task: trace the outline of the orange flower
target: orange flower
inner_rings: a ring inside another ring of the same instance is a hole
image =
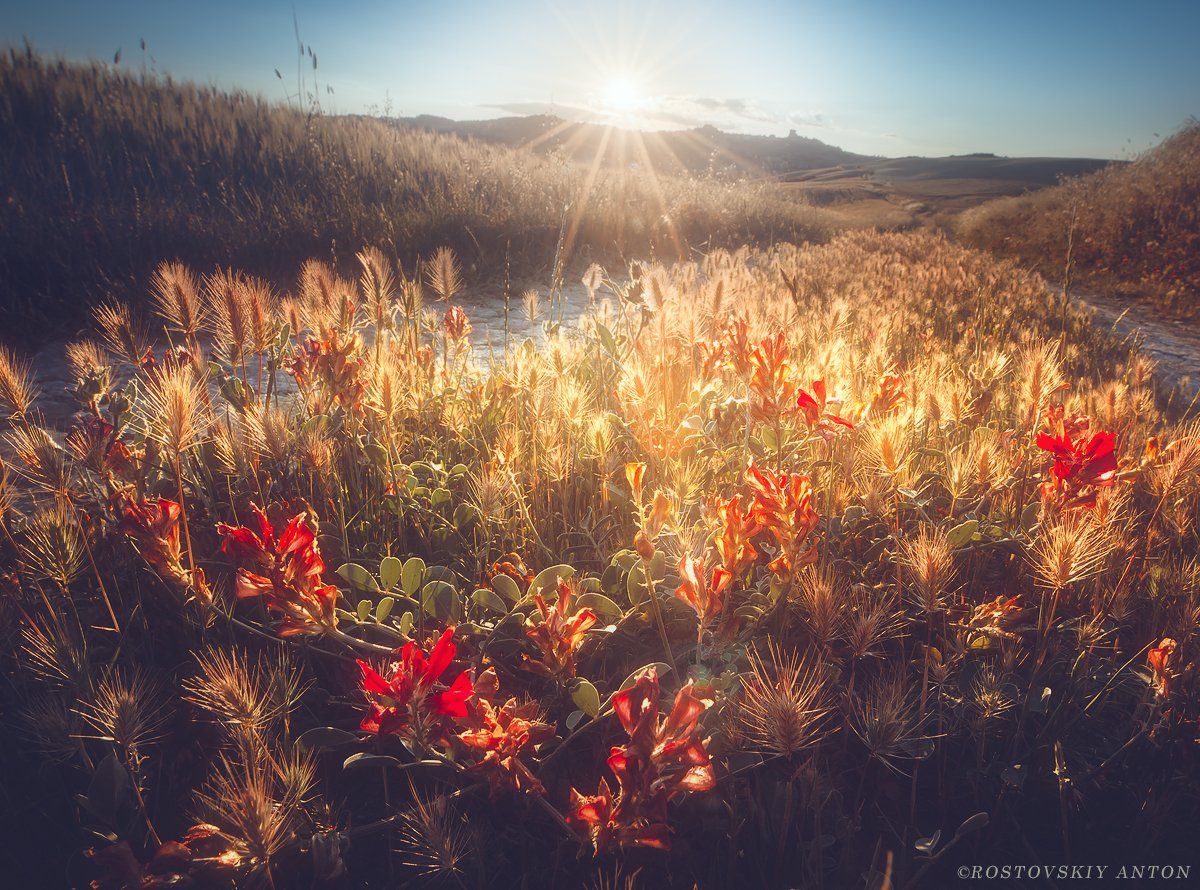
[[[519,757],[522,751],[553,736],[555,728],[539,719],[539,704],[535,701],[518,703],[516,698],[510,698],[497,709],[482,689],[497,686],[494,669],[488,668],[475,686],[478,699],[474,720],[478,726],[459,733],[458,738],[464,745],[473,750],[483,752],[482,757],[472,768],[486,772],[494,797],[505,791],[544,795],[546,789]]]
[[[268,608],[283,615],[279,630],[281,636],[323,632],[337,627],[335,607],[338,593],[336,586],[324,584],[321,579],[325,567],[308,514],[301,513],[292,518],[277,541],[271,522],[261,508],[251,505],[259,527],[258,533],[245,526],[234,527],[220,522],[218,532],[224,536],[222,551],[241,564],[237,571],[236,594],[239,598],[262,597]]]
[[[713,788],[715,777],[705,742],[700,736],[698,720],[711,702],[698,697],[692,683],[679,690],[669,715],[660,720],[660,688],[656,670],[652,666],[639,676],[631,687],[613,697],[613,709],[631,739],[626,745],[612,748],[608,763],[619,785],[615,801],[608,783],[602,779],[595,795],[583,795],[572,788],[569,819],[585,826],[597,853],[613,841],[619,846],[646,846],[664,849],[669,848],[668,803],[686,792],[704,791]]]
[[[595,612],[587,608],[572,612],[570,607],[575,591],[565,579],[560,578],[557,585],[558,597],[554,606],[548,605],[539,591],[534,598],[542,617],[541,621],[525,632],[542,651],[542,660],[529,662],[530,666],[542,672],[562,678],[575,676],[574,654],[586,634],[597,621],[598,617]]]
[[[689,555],[683,555],[679,565],[681,583],[674,593],[677,597],[691,606],[697,614],[699,622],[699,631],[701,635],[706,624],[721,613],[724,604],[723,595],[732,580],[732,574],[725,568],[717,565],[709,575],[704,559],[697,560]]]
[[[769,470],[761,470],[751,463],[746,477],[754,492],[754,501],[751,509],[758,525],[772,534],[780,548],[780,554],[768,567],[778,575],[786,575],[816,559],[816,542],[808,540],[820,520],[811,504],[812,492],[808,477],[800,474],[773,473]]]
[[[180,526],[181,508],[178,503],[163,498],[153,501],[127,502],[119,527],[120,531],[135,540],[143,557],[150,566],[163,577],[174,579],[186,579],[186,570],[182,567]]]
[[[903,380],[900,376],[892,374],[885,374],[879,380],[877,393],[872,400],[869,412],[873,415],[887,414],[896,409],[906,396]]]
[[[750,382],[751,400],[751,414],[757,421],[772,422],[786,414],[792,409],[797,387],[791,378],[791,368],[788,358],[789,352],[785,333],[781,332],[774,336],[764,338],[750,355],[753,370]]]
[[[625,475],[630,488],[631,494],[634,501],[640,503],[641,500],[646,470],[646,464],[639,462],[630,462],[625,464]]]
[[[1170,638],[1163,638],[1156,647],[1151,648],[1147,655],[1147,662],[1152,672],[1157,691],[1163,697],[1168,696],[1172,677],[1169,671],[1169,666],[1177,646],[1177,642]]]
[[[451,342],[458,343],[466,339],[472,328],[467,315],[460,306],[449,306],[443,317],[443,328],[447,337]]]
[[[721,557],[723,567],[734,578],[757,560],[759,554],[752,543],[752,539],[761,530],[751,508],[743,509],[741,502],[741,495],[736,495],[727,502],[716,509],[721,523],[721,534],[716,543],[716,547]]]
[[[364,412],[363,399],[365,388],[361,375],[365,361],[357,355],[362,342],[358,334],[354,334],[343,340],[338,331],[332,330],[322,339],[308,338],[304,344],[296,347],[288,369],[303,392],[311,393],[313,413],[328,413],[336,404],[355,414]]]

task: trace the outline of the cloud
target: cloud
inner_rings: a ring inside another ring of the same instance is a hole
[[[798,127],[810,127],[823,128],[831,126],[832,122],[828,115],[821,112],[811,111],[793,111],[787,117],[787,121],[790,125]]]

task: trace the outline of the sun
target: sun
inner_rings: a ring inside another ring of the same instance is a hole
[[[643,101],[642,93],[637,83],[628,77],[613,77],[605,83],[602,96],[602,100],[606,109],[618,113],[626,113],[636,110]]]

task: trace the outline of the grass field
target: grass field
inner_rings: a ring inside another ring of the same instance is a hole
[[[1110,339],[1076,308],[1049,303],[1039,276],[931,234],[856,233],[818,244],[715,250],[688,264],[590,268],[583,279],[596,307],[578,326],[557,327],[484,363],[467,347],[470,319],[454,300],[454,257],[443,253],[419,282],[367,250],[353,279],[306,263],[297,292],[282,301],[254,277],[161,266],[151,295],[171,350],[151,355],[127,308],[108,303],[89,337],[70,346],[80,413],[62,447],[40,424],[35,380],[12,354],[0,353],[0,393],[9,416],[3,489],[5,709],[23,729],[3,736],[6,792],[29,805],[6,824],[21,885],[99,882],[96,886],[298,886],[338,877],[354,885],[948,887],[960,864],[1111,861],[1116,843],[1148,862],[1188,862],[1196,813],[1199,428],[1138,355]]]

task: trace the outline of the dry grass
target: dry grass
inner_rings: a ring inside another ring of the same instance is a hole
[[[127,73],[104,64],[68,64],[13,50],[0,60],[0,164],[0,227],[6,232],[0,252],[0,316],[7,331],[17,324],[44,337],[47,321],[58,329],[82,321],[81,309],[110,290],[140,299],[159,260],[172,257],[205,271],[220,263],[272,278],[289,272],[306,257],[319,255],[349,263],[364,244],[374,244],[409,266],[442,245],[453,245],[470,265],[499,271],[508,254],[515,268],[550,269],[564,233],[569,234],[571,263],[589,256],[676,254],[681,249],[776,239],[823,239],[842,223],[837,215],[773,196],[768,186],[666,177],[657,182],[647,171],[602,169],[592,182],[584,165],[401,129],[371,118],[312,115],[265,102],[253,96]]]
[[[1112,167],[1030,195],[997,200],[964,213],[957,224],[960,235],[969,243],[1021,258],[1052,279],[1063,279],[1070,244],[1073,276],[1095,286],[1112,286],[1153,298],[1161,305],[1186,316],[1200,312],[1200,123],[1194,121],[1128,166]]]
[[[1195,751],[1200,433],[1133,354],[1074,310],[1048,306],[1039,276],[930,234],[852,233],[825,244],[711,252],[695,262],[586,273],[595,304],[578,325],[548,325],[538,341],[500,343],[486,360],[461,336],[468,319],[453,301],[454,255],[442,254],[429,274],[449,304],[430,316],[386,259],[364,250],[357,281],[308,262],[296,293],[272,294],[233,272],[200,287],[210,298],[197,304],[187,270],[166,265],[156,280],[163,325],[218,338],[210,357],[190,338],[152,365],[139,356],[120,305],[101,312],[110,351],[86,344],[72,351],[87,380],[68,451],[39,427],[38,401],[13,414],[4,533],[5,709],[26,714],[26,733],[6,740],[5,781],[19,799],[35,763],[52,762],[58,781],[35,788],[41,808],[119,839],[90,861],[92,877],[115,886],[113,856],[135,871],[175,838],[189,853],[147,866],[187,880],[300,886],[341,874],[358,886],[383,880],[576,886],[593,876],[592,845],[650,886],[853,886],[887,859],[898,887],[929,866],[929,886],[949,885],[960,855],[915,849],[917,838],[973,831],[973,862],[1022,852],[1032,861],[1096,861],[1136,838],[1140,857],[1173,862],[1192,850],[1197,799]],[[42,829],[37,840],[65,860],[78,836]]]

